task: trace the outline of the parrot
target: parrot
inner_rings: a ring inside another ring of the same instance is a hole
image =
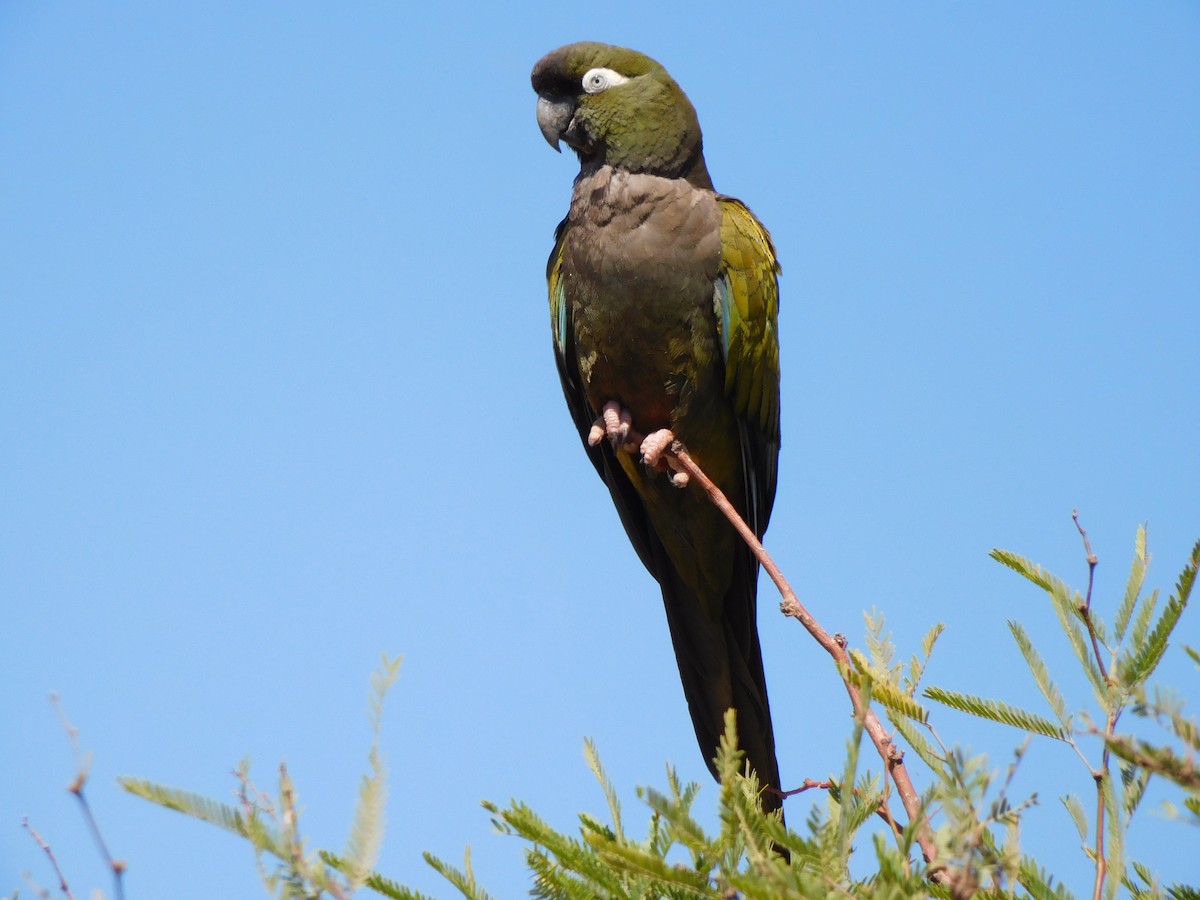
[[[781,809],[780,779],[756,618],[758,559],[703,491],[686,489],[687,475],[673,469],[670,448],[678,439],[760,539],[767,528],[776,490],[780,438],[779,267],[771,235],[744,203],[715,191],[705,160],[698,116],[688,97],[660,63],[638,51],[594,42],[578,42],[555,49],[536,62],[531,74],[539,130],[554,150],[567,143],[580,161],[567,215],[557,227],[546,271],[554,356],[571,417],[639,558],[661,588],[669,631],[696,739],[714,778],[726,710],[734,708],[740,746],[763,787],[763,809]]]

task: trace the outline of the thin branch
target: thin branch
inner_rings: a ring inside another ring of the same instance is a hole
[[[780,570],[753,532],[727,498],[690,456],[681,442],[676,441],[669,450],[682,469],[704,489],[711,502],[720,509],[751,549],[782,595],[781,611],[787,616],[797,619],[817,642],[833,657],[851,700],[855,715],[860,718],[896,787],[910,820],[916,821],[921,817],[920,799],[903,761],[903,752],[892,743],[890,736],[877,716],[863,701],[859,689],[846,678],[851,664],[843,643],[829,634],[800,602]],[[937,854],[932,834],[927,824],[923,823],[918,829],[917,840],[927,864],[933,864]],[[945,871],[938,871],[932,877],[942,881],[948,879]]]
[[[772,789],[772,792],[781,798],[785,798],[803,793],[812,789],[818,789],[827,790],[832,786],[832,782],[828,781],[819,781],[808,778],[806,778],[800,787],[786,791]]]
[[[902,829],[892,814],[891,809],[886,800],[881,797],[876,813],[889,827],[894,836],[900,841],[903,837]],[[907,855],[906,860],[907,865]]]
[[[112,857],[92,812],[81,783],[77,789],[73,787],[71,791],[76,797],[79,802],[85,819],[95,843],[106,863],[112,871],[114,880],[114,892],[117,900],[124,900],[123,881],[123,875],[127,867],[125,861]]]
[[[1097,556],[1093,552],[1086,531],[1082,526],[1079,520],[1078,509],[1073,509],[1072,518],[1082,539],[1089,568],[1088,573],[1088,581],[1085,600],[1079,611],[1087,627],[1093,648],[1094,654],[1102,676],[1107,681],[1108,676],[1106,667],[1100,651],[1098,639],[1090,612],[1095,570],[1098,562]]]
[[[29,823],[28,818],[22,818],[22,825],[46,854],[59,881],[59,888],[68,900],[74,900],[72,893],[50,845],[42,837]]]
[[[1100,900],[1108,868],[1105,856],[1105,843],[1104,838],[1106,811],[1104,794],[1105,782],[1111,779],[1110,768],[1110,750],[1106,741],[1102,754],[1102,761],[1100,770],[1091,770],[1096,785],[1097,799],[1095,852],[1096,869],[1093,892],[1093,900]],[[1100,650],[1099,643],[1090,611],[1095,571],[1098,559],[1091,547],[1086,531],[1080,523],[1078,509],[1072,509],[1072,519],[1082,539],[1088,565],[1088,581],[1085,599],[1079,611],[1087,627],[1096,660],[1102,676],[1107,680],[1108,674]],[[1115,728],[1117,712],[1108,712],[1105,736],[1112,737]],[[1113,789],[1110,781],[1109,788]]]
[[[94,842],[113,875],[115,900],[124,900],[123,875],[127,867],[125,862],[112,856],[103,837],[84,792],[89,773],[90,755],[82,751],[77,730],[68,719],[57,694],[51,693],[50,699],[58,714],[71,744],[76,763],[76,775],[67,790],[76,797]]]

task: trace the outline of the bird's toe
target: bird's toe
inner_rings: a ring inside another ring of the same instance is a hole
[[[642,442],[640,448],[643,463],[651,467],[658,467],[663,460],[665,451],[671,446],[675,439],[674,433],[669,429],[661,429],[646,436]]]

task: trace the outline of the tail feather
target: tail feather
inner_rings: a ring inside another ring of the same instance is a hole
[[[780,781],[760,644],[756,622],[757,564],[748,548],[737,554],[737,568],[723,603],[721,619],[714,620],[698,612],[706,607],[694,594],[694,590],[684,583],[664,554],[656,566],[677,662],[696,737],[712,774],[717,777],[715,760],[724,728],[725,711],[731,707],[736,711],[739,745],[762,784],[779,791]],[[770,811],[781,807],[779,795],[767,789],[762,796],[763,808]]]

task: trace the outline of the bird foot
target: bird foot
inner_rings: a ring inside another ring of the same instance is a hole
[[[643,462],[649,467],[658,467],[664,457],[665,452],[676,439],[671,429],[661,429],[646,436],[643,440],[640,447]]]
[[[604,405],[601,415],[596,419],[589,432],[587,441],[590,446],[596,446],[607,436],[614,449],[619,450],[623,448],[629,440],[633,420],[632,413],[615,401],[609,401]]]
[[[673,485],[680,488],[686,487],[690,478],[689,474],[683,470],[674,455],[667,453],[676,440],[674,433],[669,429],[661,429],[646,436],[641,443],[640,449],[643,463],[653,470],[659,471],[670,470],[670,479]]]

